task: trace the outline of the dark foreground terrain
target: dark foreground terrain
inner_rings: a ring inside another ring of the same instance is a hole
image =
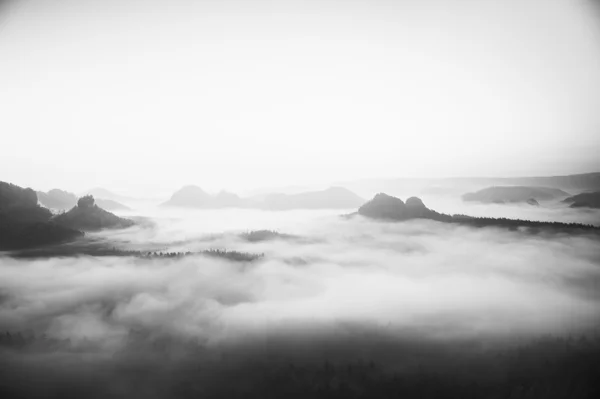
[[[541,338],[524,344],[485,346],[479,341],[431,342],[415,338],[401,339],[375,334],[297,337],[263,339],[255,342],[210,349],[196,343],[140,332],[130,333],[128,343],[118,352],[103,352],[101,348],[87,348],[82,344],[78,347],[69,342],[54,341],[17,332],[5,332],[0,337],[0,397],[5,398],[224,398],[526,398],[597,398],[600,393],[600,341],[598,337]]]

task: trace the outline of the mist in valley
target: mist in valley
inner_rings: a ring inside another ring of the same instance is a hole
[[[179,258],[101,257],[86,256],[31,259],[0,257],[0,330],[12,335],[2,348],[5,370],[22,370],[22,375],[45,376],[49,391],[73,390],[78,383],[87,389],[105,378],[123,383],[120,389],[98,390],[102,395],[127,396],[138,390],[128,372],[113,374],[116,367],[144,374],[149,396],[171,397],[179,379],[188,381],[183,386],[220,391],[226,385],[206,376],[232,369],[248,377],[259,364],[296,365],[349,364],[372,361],[386,373],[425,368],[431,372],[454,361],[465,367],[477,358],[487,374],[495,363],[485,357],[550,336],[565,339],[584,336],[595,340],[600,320],[600,246],[596,235],[536,234],[492,228],[475,228],[419,219],[398,223],[379,222],[360,217],[350,219],[339,217],[350,210],[306,211],[262,211],[242,209],[185,210],[145,206],[119,213],[143,215],[145,222],[127,229],[86,234],[85,240],[120,249],[165,253],[224,249],[265,255],[252,262],[237,262],[198,254]],[[571,210],[498,205],[497,212],[532,219],[572,220]],[[249,241],[245,233],[264,229],[282,233],[262,240]],[[476,214],[478,205],[462,205],[454,209]],[[74,382],[70,373],[82,373],[85,382]],[[197,378],[198,372],[208,378],[202,385]],[[19,347],[15,333],[24,341]]]

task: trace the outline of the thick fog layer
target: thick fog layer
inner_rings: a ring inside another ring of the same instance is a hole
[[[397,336],[418,334],[422,338],[445,340],[464,338],[502,339],[550,334],[568,334],[586,331],[600,321],[600,300],[597,289],[600,278],[600,245],[593,236],[530,235],[490,228],[475,229],[426,221],[382,223],[359,218],[344,220],[334,212],[263,212],[243,210],[180,212],[163,210],[154,214],[151,223],[118,232],[88,234],[88,239],[107,240],[116,248],[159,251],[197,251],[213,248],[266,254],[256,262],[233,262],[199,255],[176,259],[146,259],[130,257],[88,257],[23,260],[1,257],[0,306],[0,330],[30,332],[58,339],[70,339],[70,345],[118,350],[127,345],[133,331],[144,331],[154,337],[168,337],[211,347],[264,339],[269,335],[294,336],[304,332],[335,336],[366,328]],[[247,242],[238,233],[264,228],[293,236],[261,242]]]

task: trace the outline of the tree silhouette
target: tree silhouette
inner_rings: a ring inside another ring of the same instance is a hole
[[[77,203],[78,207],[83,208],[90,208],[94,206],[95,202],[94,197],[91,195],[87,195],[80,198],[79,199]]]

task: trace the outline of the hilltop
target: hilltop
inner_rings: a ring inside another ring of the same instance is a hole
[[[364,203],[364,199],[347,189],[342,187],[332,187],[319,191],[313,191],[287,195],[285,194],[272,194],[265,197],[259,206],[261,209],[276,210],[309,209],[341,209],[354,208]]]
[[[562,232],[579,230],[592,231],[600,234],[600,227],[589,225],[574,223],[547,222],[516,219],[498,218],[476,217],[465,215],[450,215],[437,212],[426,207],[420,199],[416,197],[409,198],[405,204],[401,199],[382,193],[378,193],[375,197],[359,208],[357,214],[372,219],[392,221],[404,221],[416,219],[423,219],[446,223],[453,223],[478,227],[498,227],[511,229],[524,228],[528,228],[532,232],[536,232],[543,229]]]
[[[110,229],[127,228],[135,224],[132,220],[121,218],[103,209],[96,205],[93,196],[89,195],[79,199],[77,205],[67,212],[56,216],[53,219],[54,222],[62,226],[85,231],[93,231],[103,229]]]

